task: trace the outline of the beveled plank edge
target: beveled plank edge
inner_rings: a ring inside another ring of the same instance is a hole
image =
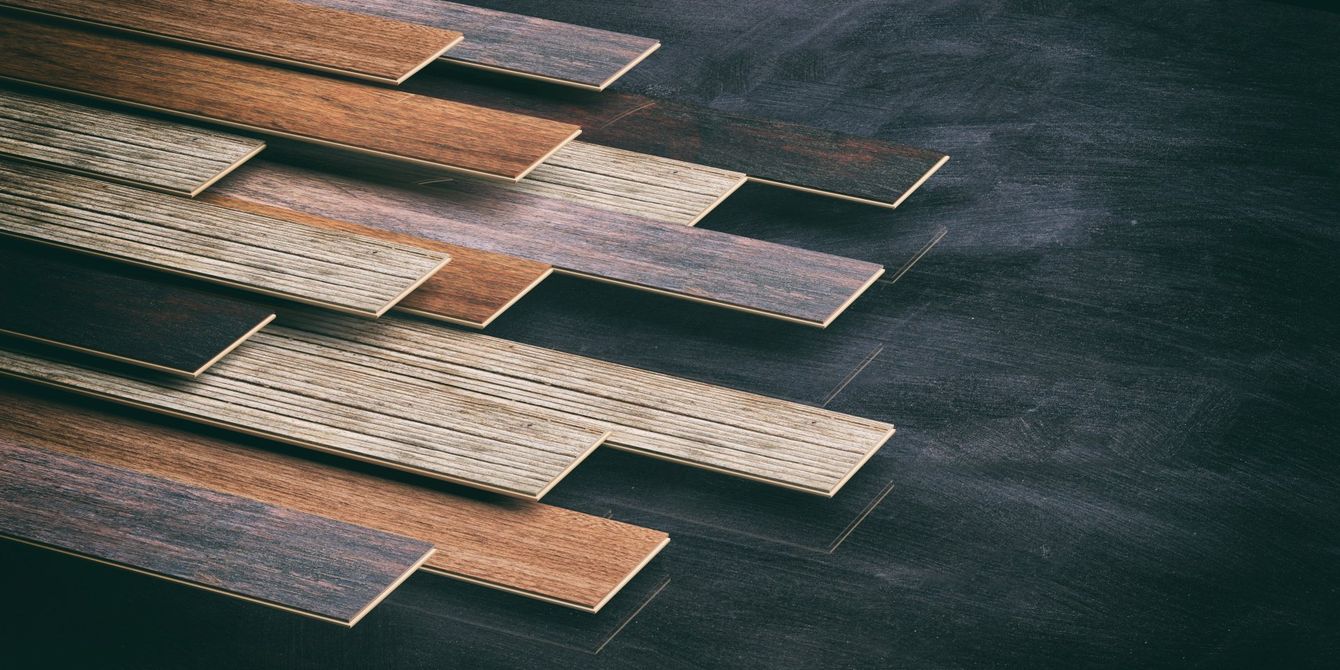
[[[442,58],[445,62],[460,66],[560,85],[595,92],[602,92],[610,85],[643,61],[662,46],[660,40],[655,43],[599,84],[594,85],[589,83],[549,76],[523,70],[513,69],[495,65],[490,65],[452,57],[448,55]]]
[[[347,625],[350,629],[361,620],[400,586],[412,575],[422,569],[424,565],[437,551],[437,547],[428,542],[429,547],[425,554],[388,585],[384,590],[368,602],[366,606],[354,615]]]
[[[747,182],[750,180],[748,176],[740,172],[740,176],[734,185],[725,191],[715,200],[703,209],[691,220],[686,225],[692,227],[697,225],[698,223]]]
[[[443,252],[437,252],[443,256],[442,260],[430,271],[421,276],[402,291],[377,310],[374,316],[379,318],[428,280],[450,263],[450,256]]]
[[[518,176],[509,179],[512,182],[519,182],[539,166],[549,159],[552,155],[572,141],[581,134],[582,129],[578,126],[575,131],[528,166]]]
[[[762,184],[843,200],[889,209],[895,209],[900,205],[942,167],[948,162],[951,156],[945,155],[931,167],[916,181],[903,192],[898,198],[891,202],[877,200],[809,187],[752,176],[748,177],[749,181]]]
[[[262,140],[257,140],[259,146],[230,165],[221,170],[214,176],[206,181],[196,189],[187,194],[190,197],[194,198],[224,177],[230,174],[253,158],[266,148],[266,143]]]
[[[529,293],[554,272],[554,268],[550,266],[527,286],[481,322],[476,322],[450,317],[427,311],[396,305],[395,310],[399,312],[446,323],[476,329],[484,329],[497,318]]]
[[[198,377],[204,372],[226,356],[258,332],[267,325],[274,321],[277,315],[273,313],[270,316],[228,346],[218,354],[192,373],[191,377]]]

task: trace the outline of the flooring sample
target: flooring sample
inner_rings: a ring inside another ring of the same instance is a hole
[[[284,0],[118,0],[114,2],[88,2],[84,0],[0,0],[0,5],[31,12],[203,48],[394,85],[400,83],[461,41],[462,35],[455,31]]]
[[[581,131],[576,126],[401,92],[376,86],[108,34],[82,31],[27,16],[0,15],[0,77],[219,124],[489,177],[515,181]]]
[[[440,548],[424,565],[422,570],[589,612],[597,612],[670,541],[665,533],[542,504],[474,495],[409,477],[388,477],[300,456],[285,448],[251,439],[190,430],[173,422],[153,421],[137,413],[115,413],[107,406],[69,396],[56,397],[33,387],[18,389],[11,383],[0,383],[0,440],[9,439],[156,476],[426,541]]]
[[[661,46],[657,40],[455,3],[430,0],[311,0],[317,4],[340,9],[375,14],[397,20],[460,30],[468,36],[464,42],[443,55],[443,60],[457,64],[597,91],[602,90]]]
[[[884,269],[878,265],[711,231],[654,221],[476,181],[436,182],[424,185],[389,166],[378,170],[357,169],[364,179],[267,162],[254,162],[219,183],[215,190],[221,195],[547,263],[563,272],[824,328],[879,277]],[[330,160],[322,166],[336,170],[349,164]]]
[[[260,140],[27,94],[0,88],[0,155],[64,170],[185,196],[194,196],[263,149],[266,144]]]
[[[293,341],[311,341],[313,336],[284,327],[282,317],[199,377],[191,380],[139,374],[133,370],[111,372],[61,360],[45,360],[17,347],[0,351],[0,373],[200,422],[524,499],[537,500],[603,441],[607,431],[585,424],[540,415],[527,406],[425,383],[409,373],[391,374],[365,367],[366,356],[341,346],[319,347],[314,352],[296,353],[287,348]]]
[[[275,318],[272,309],[216,294],[190,289],[169,281],[156,281],[145,273],[131,272],[86,257],[5,238],[0,243],[0,333],[72,349],[168,373],[195,377]]]
[[[435,549],[428,543],[203,489],[5,440],[0,442],[0,536],[335,623],[352,626],[422,564]]]
[[[440,98],[580,125],[587,142],[744,173],[753,181],[890,208],[897,207],[949,159],[941,152],[895,145],[883,141],[777,121],[758,119],[631,93],[608,92],[597,95],[574,91],[553,91],[531,86],[509,85],[507,81],[462,73],[459,77],[428,76],[412,81],[409,90]]]
[[[0,161],[0,234],[19,237],[262,293],[364,316],[379,316],[442,267],[449,259],[441,252],[241,212],[202,202],[106,182],[29,165]]]

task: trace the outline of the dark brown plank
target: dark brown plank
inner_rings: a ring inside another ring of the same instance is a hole
[[[133,472],[5,440],[0,441],[0,536],[351,627],[435,551],[428,543]]]
[[[576,126],[401,92],[375,86],[108,34],[81,31],[29,16],[0,14],[0,77],[249,130],[488,177],[516,180],[581,131]]]
[[[468,35],[466,40],[443,55],[442,59],[451,63],[597,91],[602,90],[661,46],[657,40],[494,10],[435,0],[311,0],[317,4],[350,11],[366,12],[397,20],[460,30]]]
[[[72,253],[10,239],[0,239],[0,333],[55,345],[173,374],[197,376],[274,318],[274,311],[259,305],[182,286],[178,281]]]
[[[465,72],[449,75],[433,72],[409,82],[408,89],[425,95],[583,126],[583,141],[749,174],[754,181],[890,208],[898,206],[949,159],[941,152],[895,145],[888,142],[783,122],[758,119],[630,93],[606,92],[598,95]]]
[[[462,40],[460,32],[412,23],[406,23],[358,13],[339,11],[286,0],[117,0],[113,2],[89,2],[85,0],[0,0],[0,5],[101,27],[122,30],[145,36],[327,72],[392,84],[401,82]]]

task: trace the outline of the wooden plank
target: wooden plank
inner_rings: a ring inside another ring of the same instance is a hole
[[[143,474],[5,440],[0,441],[0,536],[10,539],[351,627],[423,563],[435,549],[427,543]]]
[[[90,258],[4,238],[0,244],[0,332],[164,372],[195,377],[275,318],[272,310],[256,304],[192,289]]]
[[[461,32],[282,0],[117,0],[113,2],[88,2],[84,0],[0,0],[0,5],[75,22],[124,31],[143,36],[325,72],[397,85],[461,41]]]
[[[379,316],[442,267],[449,259],[441,252],[241,212],[198,201],[106,182],[29,165],[0,161],[0,234],[15,236],[262,293],[364,316]]]
[[[260,140],[48,98],[0,88],[0,154],[62,170],[192,197],[262,150],[266,144]]]
[[[897,207],[949,160],[942,152],[896,145],[888,142],[789,123],[753,118],[669,100],[613,91],[597,95],[576,91],[559,91],[516,85],[500,78],[461,73],[455,76],[424,76],[409,83],[408,90],[435,97],[580,125],[587,142],[744,173],[757,182],[889,208]]]
[[[878,265],[711,231],[659,222],[473,181],[422,183],[389,165],[373,170],[327,159],[320,166],[329,170],[346,169],[367,176],[361,178],[255,160],[214,187],[221,195],[547,263],[568,273],[818,327],[827,326],[884,271]]]
[[[559,421],[503,399],[483,398],[422,382],[411,375],[388,375],[362,367],[362,355],[333,347],[318,354],[293,353],[277,346],[304,335],[284,328],[281,320],[258,333],[198,379],[163,378],[125,370],[114,373],[61,360],[44,360],[20,348],[0,350],[0,373],[204,423],[525,499],[537,500],[603,441],[606,433],[588,422]]]
[[[208,431],[191,430],[177,423],[151,419],[136,412],[118,412],[102,404],[0,382],[0,439],[13,439],[108,464],[367,527],[423,540],[441,548],[422,566],[426,571],[585,611],[597,612],[670,541],[666,533],[550,506],[478,495],[411,477],[388,477],[309,458],[274,444]]]
[[[516,181],[581,131],[576,126],[410,94],[390,89],[108,34],[85,32],[26,16],[0,15],[0,77],[243,129],[439,167],[476,175]]]
[[[603,90],[661,46],[657,40],[456,3],[431,0],[311,0],[317,4],[352,11],[366,12],[402,21],[456,29],[468,35],[464,42],[443,55],[442,59],[455,64],[591,90]]]

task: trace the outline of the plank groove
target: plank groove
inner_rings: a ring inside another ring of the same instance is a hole
[[[580,132],[576,126],[381,88],[375,86],[107,34],[80,31],[27,16],[0,14],[0,77],[153,110],[255,131],[483,176],[515,181]]]
[[[214,282],[365,316],[379,316],[448,261],[444,254],[423,248],[348,234],[223,208],[207,203],[58,172],[35,166],[0,161],[0,233],[112,258]]]
[[[109,466],[65,454],[27,447],[9,440],[0,440],[0,537],[38,546],[347,626],[353,625],[430,556],[434,549],[427,543]]]

